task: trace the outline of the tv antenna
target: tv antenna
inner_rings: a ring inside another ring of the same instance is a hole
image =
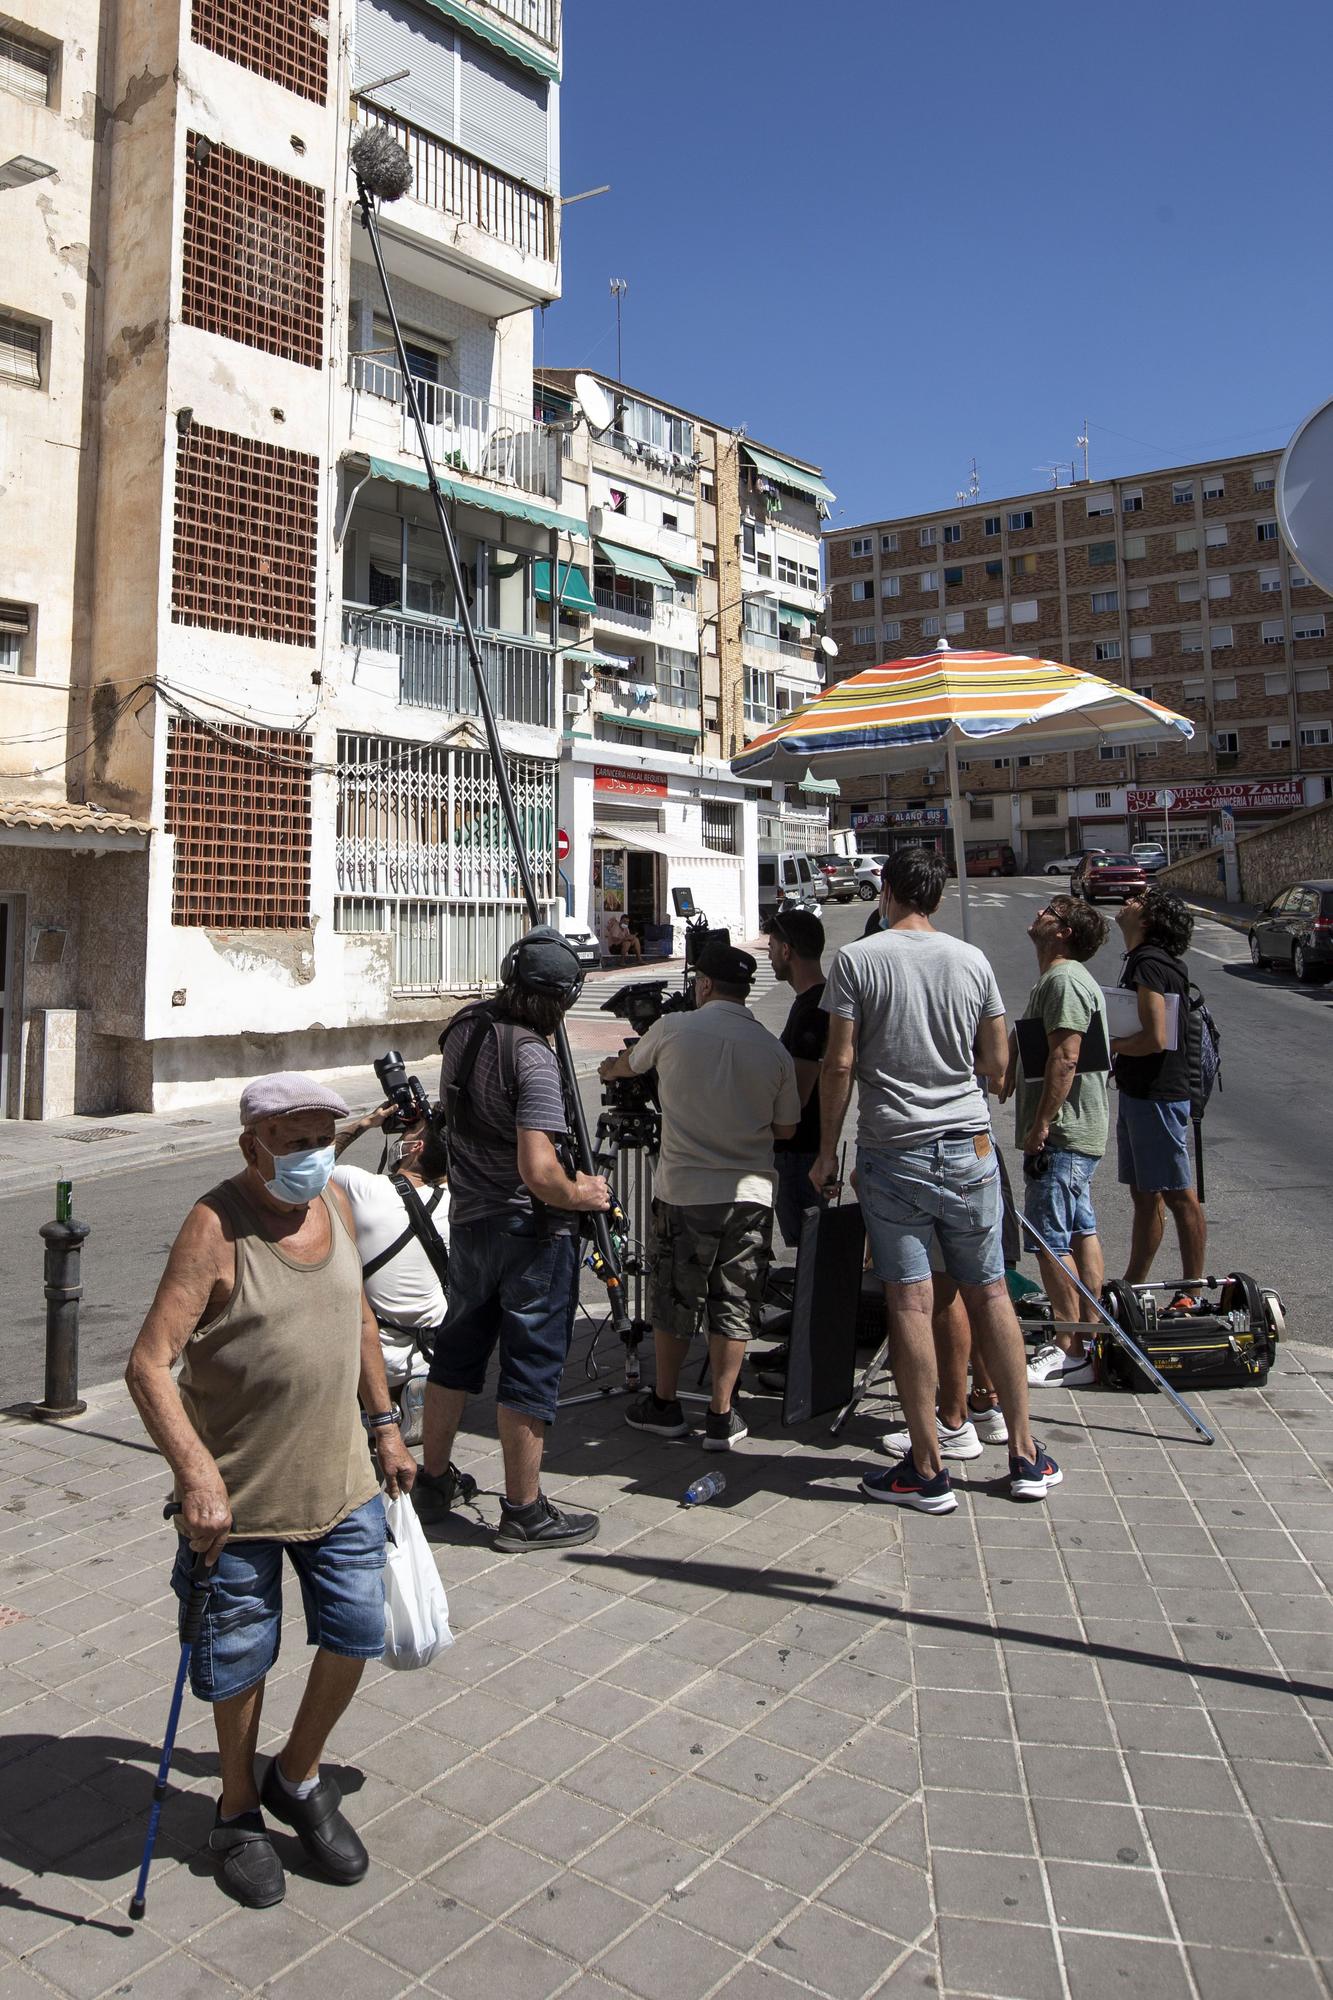
[[[610,291],[615,300],[617,343],[617,382],[623,382],[622,345],[622,300],[628,289],[628,281],[623,278],[612,278],[609,282]]]
[[[1076,448],[1082,452],[1082,479],[1085,484],[1090,482],[1089,455],[1089,428],[1088,421],[1084,418],[1081,433],[1076,439]]]
[[[1049,474],[1052,490],[1061,490],[1061,475],[1067,473],[1070,477],[1063,483],[1067,485],[1072,483],[1075,475],[1075,464],[1071,461],[1060,461],[1041,464],[1033,469]]]
[[[969,505],[978,503],[981,497],[981,489],[976,457],[970,460],[970,475],[967,487],[956,492],[956,499],[959,504]]]

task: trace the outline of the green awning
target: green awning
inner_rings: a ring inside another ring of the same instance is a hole
[[[594,667],[619,668],[624,664],[620,659],[589,648],[572,649],[563,650],[562,657],[576,664]]]
[[[836,779],[823,779],[815,778],[808,769],[798,788],[804,792],[810,792],[824,794],[831,796],[840,796],[840,785]]]
[[[578,566],[561,562],[558,567],[559,606],[562,611],[593,612],[596,607],[585,570]],[[550,601],[551,568],[549,560],[539,559],[534,566],[535,594],[540,601]]]
[[[815,614],[804,608],[779,603],[779,622],[797,623],[804,629],[810,628],[815,621]]]
[[[587,528],[584,522],[546,507],[538,500],[474,487],[437,472],[437,481],[441,493],[457,502],[567,534],[578,539],[587,540]],[[369,461],[370,476],[426,491],[429,486],[425,470],[372,456]]]
[[[702,576],[704,572],[701,566],[666,556],[664,560],[668,569],[677,573],[698,576]]]
[[[424,4],[473,36],[500,50],[517,62],[543,78],[557,80],[560,74],[559,66],[552,58],[539,54],[509,34],[498,25],[482,19],[458,0],[422,0]]]
[[[599,539],[594,545],[600,555],[618,575],[626,576],[650,583],[674,587],[670,571],[654,556]]]
[[[617,726],[635,730],[641,730],[670,737],[686,738],[696,742],[701,732],[698,727],[691,728],[666,723],[643,717],[619,716],[614,718]]]
[[[776,484],[826,502],[831,502],[836,495],[817,474],[773,454],[743,442],[741,448],[748,460],[761,475]]]

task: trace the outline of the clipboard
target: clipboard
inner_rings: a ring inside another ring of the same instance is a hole
[[[1045,1027],[1039,1016],[1016,1019],[1015,1032],[1019,1056],[1025,1080],[1031,1082],[1040,1079],[1044,1073],[1049,1051],[1049,1038]],[[1083,1034],[1075,1074],[1104,1073],[1110,1070],[1111,1060],[1102,1014],[1099,1010],[1090,1020],[1088,1028]]]
[[[1106,1007],[1109,1030],[1112,1040],[1131,1037],[1140,1031],[1137,995],[1138,988],[1118,986],[1102,987]],[[1179,1025],[1180,995],[1176,993],[1165,993],[1160,995],[1165,1004],[1166,1016],[1167,1050],[1176,1050],[1179,1046]]]

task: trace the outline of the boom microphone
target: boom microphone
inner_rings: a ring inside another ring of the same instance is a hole
[[[413,170],[407,154],[384,126],[370,124],[357,136],[350,149],[352,167],[361,188],[385,202],[394,202],[407,192],[412,184]]]

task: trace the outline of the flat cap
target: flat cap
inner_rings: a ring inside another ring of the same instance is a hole
[[[240,1098],[241,1126],[247,1129],[264,1120],[304,1111],[326,1111],[338,1119],[349,1116],[348,1106],[338,1094],[309,1075],[298,1072],[279,1072],[257,1078],[247,1085]]]
[[[757,968],[757,962],[752,955],[714,935],[706,941],[696,960],[696,970],[723,983],[748,988],[752,982]]]

